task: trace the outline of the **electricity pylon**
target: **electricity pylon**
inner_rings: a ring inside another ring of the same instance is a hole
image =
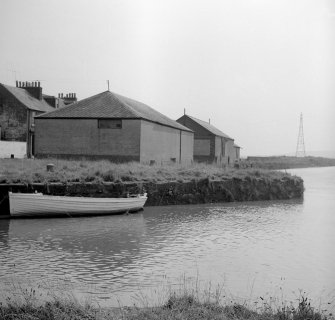
[[[304,139],[303,126],[303,117],[302,112],[300,116],[300,121],[298,137],[296,151],[296,157],[304,157],[306,156],[305,147]]]

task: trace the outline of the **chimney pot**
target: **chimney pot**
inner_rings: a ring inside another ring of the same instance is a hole
[[[38,80],[38,87],[40,87],[40,82]]]
[[[18,81],[16,81],[16,87],[18,87]]]

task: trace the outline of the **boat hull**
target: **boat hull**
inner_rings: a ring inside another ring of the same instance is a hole
[[[98,215],[124,213],[125,212],[133,212],[142,210],[147,199],[147,195],[127,198],[100,198],[78,197],[56,196],[44,195],[40,193],[33,194],[25,193],[13,193],[9,192],[10,214],[12,217],[55,216],[61,215],[66,216]]]

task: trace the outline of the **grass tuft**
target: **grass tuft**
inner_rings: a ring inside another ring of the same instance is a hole
[[[15,302],[8,298],[6,303],[0,303],[0,319],[6,319],[10,320],[19,319],[28,319],[43,320],[52,319],[56,320],[61,319],[68,320],[87,319],[108,320],[121,319],[126,320],[145,319],[178,320],[182,319],[203,320],[208,319],[226,320],[230,319],[245,320],[335,320],[331,314],[327,314],[312,307],[307,297],[301,296],[297,306],[289,305],[273,311],[266,302],[263,309],[256,311],[246,305],[238,303],[234,303],[223,305],[217,302],[204,301],[200,301],[194,293],[185,292],[181,295],[171,294],[163,305],[154,307],[146,307],[140,308],[135,306],[129,307],[108,308],[104,309],[88,304],[82,305],[75,300],[54,298],[54,301],[48,301],[43,304],[38,304],[36,300],[34,291],[25,292],[25,298]]]

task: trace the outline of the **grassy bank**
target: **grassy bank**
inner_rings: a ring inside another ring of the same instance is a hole
[[[188,319],[192,320],[205,319],[218,319],[225,320],[232,319],[247,320],[326,320],[335,318],[326,310],[320,310],[312,306],[307,298],[301,296],[296,305],[291,304],[274,308],[264,301],[261,306],[254,310],[244,304],[234,303],[223,305],[216,301],[206,301],[200,302],[194,295],[186,293],[180,296],[172,294],[163,305],[154,307],[123,307],[106,309],[98,308],[90,304],[82,305],[74,300],[65,300],[55,299],[40,305],[31,299],[32,295],[30,292],[30,299],[25,299],[19,302],[7,299],[6,303],[0,305],[0,319],[26,319],[43,320],[52,319],[57,320],[92,319],[103,320],[111,319],[136,320],[153,319],[173,320]]]
[[[184,182],[195,180],[207,179],[214,180],[221,180],[225,178],[242,178],[248,176],[258,176],[280,178],[284,176],[284,173],[274,172],[252,168],[239,169],[233,168],[224,168],[219,166],[202,164],[194,164],[185,166],[176,164],[163,166],[159,165],[150,166],[134,162],[121,164],[117,164],[106,161],[75,161],[52,159],[0,159],[0,183],[42,183],[59,182],[63,183],[70,182],[91,182],[95,183],[110,182],[138,182],[142,181],[161,182],[169,182],[173,181]],[[54,164],[54,170],[51,172],[46,170],[47,164]]]
[[[273,157],[249,157],[242,162],[242,166],[249,167],[265,169],[271,169],[273,170],[282,169],[299,168],[318,167],[335,166],[335,159],[319,157],[310,157],[312,156],[302,157],[275,156]]]

